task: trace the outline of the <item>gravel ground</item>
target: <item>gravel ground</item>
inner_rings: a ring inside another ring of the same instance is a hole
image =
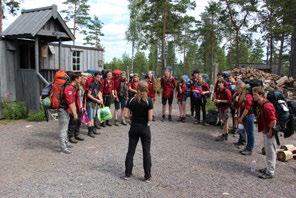
[[[231,136],[228,141],[223,143],[214,141],[215,136],[219,133],[220,129],[216,127],[195,125],[189,119],[187,123],[167,122],[156,121],[152,123],[152,183],[145,183],[141,181],[143,174],[141,145],[138,146],[134,160],[134,175],[128,182],[120,179],[124,172],[124,163],[128,140],[127,135],[129,127],[109,127],[101,130],[102,134],[93,139],[86,136],[87,130],[82,128],[82,135],[87,139],[75,145],[70,155],[63,154],[58,152],[58,143],[57,122],[30,123],[25,121],[11,122],[7,124],[0,124],[0,134],[1,138],[0,151],[0,197],[113,197],[223,197],[296,197],[296,168],[295,159],[287,163],[277,162],[276,179],[262,181],[250,172],[250,162],[255,159],[257,163],[257,168],[263,167],[265,158],[260,153],[262,142],[261,134],[257,134],[256,149],[252,156],[241,156],[232,144],[237,139]],[[296,136],[281,142],[296,144]],[[176,108],[173,113],[177,115]]]

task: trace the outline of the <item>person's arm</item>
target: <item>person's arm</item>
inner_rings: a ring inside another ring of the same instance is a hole
[[[70,110],[73,115],[74,119],[77,120],[78,118],[78,116],[75,102],[74,102],[70,104],[69,105]]]
[[[153,114],[154,116],[153,109],[149,109],[151,110],[148,110],[148,120],[149,122],[153,120]]]
[[[276,120],[271,121],[268,125],[269,129],[269,131],[267,135],[269,138],[272,138],[274,134],[273,133],[273,129],[276,125]]]
[[[124,117],[127,119],[129,119],[130,115],[130,110],[126,107],[124,107],[123,112]]]
[[[101,103],[102,102],[93,96],[92,97],[92,92],[91,88],[88,92],[87,97],[91,99],[93,101],[97,103]]]

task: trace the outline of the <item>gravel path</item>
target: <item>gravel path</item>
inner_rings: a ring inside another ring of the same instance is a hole
[[[124,172],[124,163],[128,140],[127,135],[129,127],[109,127],[101,130],[102,134],[94,139],[86,137],[86,129],[82,129],[82,133],[86,140],[79,143],[72,149],[73,153],[69,155],[58,153],[58,136],[56,122],[31,123],[24,121],[17,121],[0,126],[0,197],[113,197],[207,197],[296,197],[296,161],[292,160],[287,163],[277,162],[276,179],[263,181],[250,172],[250,163],[254,158],[257,162],[257,168],[264,167],[264,157],[260,153],[262,142],[261,134],[257,134],[256,149],[252,157],[241,156],[231,143],[236,140],[231,136],[227,143],[214,142],[214,137],[219,133],[220,129],[215,127],[195,125],[190,122],[184,123],[156,121],[152,123],[152,170],[153,178],[151,184],[140,181],[143,176],[141,145],[138,145],[134,161],[134,175],[128,182],[120,179]],[[282,141],[296,144],[296,137]],[[175,109],[173,114],[178,115]]]

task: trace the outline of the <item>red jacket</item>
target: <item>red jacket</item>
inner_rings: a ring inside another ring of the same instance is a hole
[[[128,86],[129,90],[130,88],[134,90],[137,90],[138,88],[138,83],[140,82],[136,81],[138,82],[133,82],[133,81],[129,83],[128,82]]]
[[[77,89],[71,84],[70,84],[66,86],[64,90],[64,98],[66,102],[67,106],[68,104],[68,109],[66,111],[71,113],[71,110],[69,106],[70,104],[75,103],[77,112],[81,111],[80,110],[80,102],[79,93],[79,89]]]
[[[112,90],[114,90],[114,81],[112,79],[108,82],[107,78],[106,80],[105,78],[102,90],[103,95],[110,95],[112,94]]]
[[[257,121],[258,125],[258,132],[268,133],[267,132],[269,131],[269,127],[268,126],[271,122],[277,120],[276,115],[276,111],[272,103],[267,101],[267,102],[262,105],[260,109]]]
[[[243,113],[243,112],[245,109],[248,110],[248,114],[246,115],[248,115],[255,113],[252,111],[253,102],[253,98],[251,94],[246,94],[245,99],[240,103],[238,103],[239,115],[240,117]]]
[[[152,98],[150,99],[155,99],[155,94],[156,96],[155,92],[156,94],[155,87],[155,82],[154,84],[153,80],[148,79],[147,81],[148,85],[148,97]]]
[[[174,91],[176,84],[176,82],[174,78],[172,77],[168,79],[166,77],[162,77],[161,80],[161,86],[163,90],[162,96],[166,98],[172,98],[174,95]]]
[[[178,84],[177,91],[177,99],[179,100],[183,100],[186,95],[187,88],[185,83],[180,84],[182,85]],[[181,86],[181,90],[180,91],[179,86]]]
[[[230,107],[232,102],[232,95],[230,90],[225,88],[222,90],[218,89],[216,95],[216,99],[221,100],[226,100],[229,102],[225,103],[218,103],[217,106],[219,108],[223,111]]]

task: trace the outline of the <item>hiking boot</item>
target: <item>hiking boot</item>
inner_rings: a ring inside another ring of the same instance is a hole
[[[228,134],[223,134],[219,136],[214,140],[217,141],[227,141],[228,139]]]
[[[258,172],[262,174],[266,174],[267,169],[265,168],[261,168],[263,169],[259,169]]]
[[[106,125],[111,127],[113,125],[108,121],[106,121]]]
[[[170,114],[168,117],[169,122],[170,121],[172,121],[172,116]]]
[[[94,134],[93,133],[93,128],[95,127],[88,127],[88,136],[93,137],[91,138],[95,138]]]
[[[78,142],[74,137],[70,137],[69,140],[70,144],[71,143],[77,144]]]
[[[103,127],[106,127],[106,122],[104,122],[100,125]]]
[[[151,177],[147,178],[144,178],[143,181],[147,183],[151,183]]]
[[[181,122],[183,119],[183,117],[178,117],[180,118],[176,121]]]
[[[194,124],[200,124],[200,122],[201,121],[198,120],[194,121]]]
[[[93,134],[98,135],[102,134],[99,132],[98,133],[95,127],[93,127],[92,130]]]
[[[181,122],[185,123],[186,117],[183,117],[181,121]]]
[[[71,152],[67,147],[66,149],[62,149],[61,152],[65,154],[71,154]]]
[[[119,126],[117,119],[116,121],[115,119],[114,124],[115,126]]]
[[[72,145],[68,143],[66,145],[67,148],[73,148],[73,145]]]
[[[274,176],[266,172],[261,174],[258,176],[260,179],[272,179]]]
[[[84,141],[84,138],[82,138],[78,136],[76,136],[75,139],[79,141]]]
[[[234,143],[233,143],[235,147],[240,148],[246,144],[243,142],[236,142]]]
[[[165,115],[162,115],[162,121],[165,121]]]
[[[100,129],[101,129],[100,124],[99,122],[95,122],[95,124],[94,122],[95,128]]]
[[[245,149],[239,152],[243,155],[248,155],[248,156],[252,155],[252,151],[250,151]]]
[[[154,114],[152,120],[152,121],[156,121],[155,118]]]
[[[127,124],[125,120],[124,120],[120,123],[125,126],[127,125]]]

